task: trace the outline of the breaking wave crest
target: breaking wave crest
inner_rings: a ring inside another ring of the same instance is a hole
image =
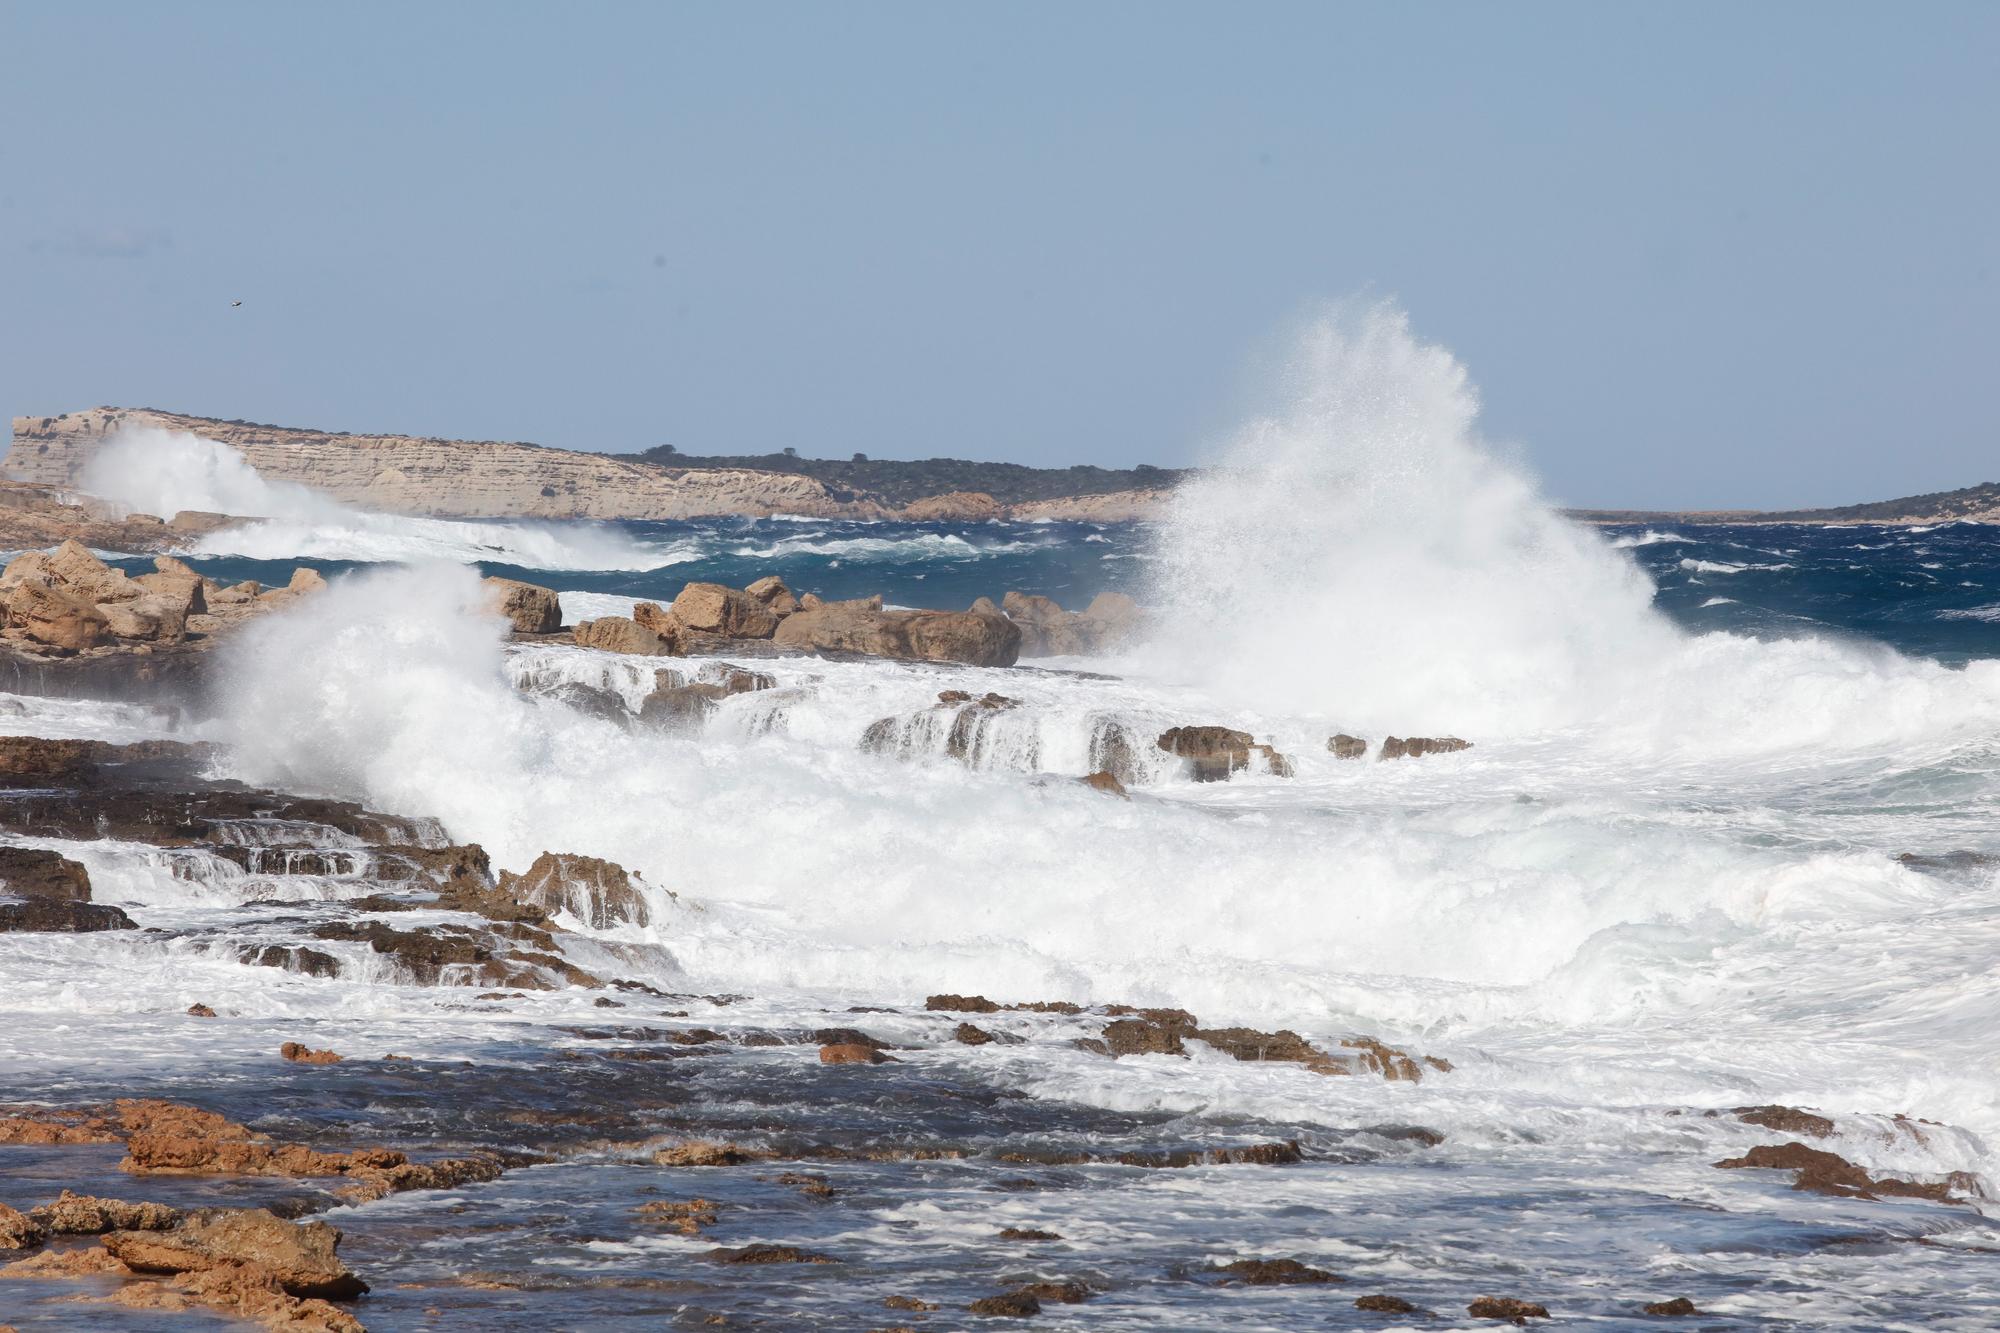
[[[578,523],[449,520],[396,515],[350,507],[300,484],[264,478],[237,449],[192,434],[147,427],[124,430],[91,458],[81,479],[84,490],[124,509],[168,516],[186,509],[239,516],[244,520],[202,536],[191,553],[277,560],[298,558],[385,562],[434,559],[495,563],[550,570],[648,570],[698,557],[692,545],[643,544],[613,529]]]

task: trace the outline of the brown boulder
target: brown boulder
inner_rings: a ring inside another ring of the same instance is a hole
[[[1250,768],[1252,757],[1262,758],[1271,775],[1290,778],[1294,771],[1289,759],[1269,745],[1255,742],[1249,733],[1211,725],[1174,727],[1158,736],[1156,744],[1159,749],[1188,760],[1193,781],[1204,782],[1227,780],[1233,773]]]
[[[0,891],[19,898],[78,902],[89,902],[91,895],[91,886],[87,870],[80,864],[50,850],[13,846],[0,846]]]
[[[912,656],[920,660],[953,662],[992,667],[1014,665],[1020,656],[1020,629],[1006,618],[969,612],[918,611],[906,613],[905,631]]]
[[[1789,1170],[1794,1172],[1793,1189],[1870,1200],[1885,1196],[1943,1201],[1951,1197],[1949,1185],[1873,1177],[1863,1168],[1838,1155],[1794,1141],[1778,1145],[1761,1145],[1751,1148],[1744,1156],[1715,1163],[1721,1169],[1754,1168]]]
[[[112,636],[106,616],[94,605],[46,584],[25,580],[14,585],[7,593],[7,625],[30,639],[62,652],[76,652],[98,646]]]
[[[208,608],[202,579],[190,570],[186,575],[169,572],[159,572],[137,576],[134,581],[150,595],[160,599],[178,611],[184,623],[189,616],[207,613]]]
[[[894,1057],[889,1056],[872,1046],[856,1042],[840,1042],[821,1045],[819,1051],[819,1061],[824,1064],[876,1064],[894,1062]]]
[[[1475,1318],[1497,1319],[1523,1326],[1529,1318],[1550,1318],[1547,1309],[1540,1305],[1513,1298],[1499,1297],[1484,1297],[1470,1302],[1467,1312]]]
[[[116,638],[146,642],[179,642],[185,637],[187,615],[177,601],[147,593],[133,599],[99,605],[109,631]]]
[[[692,629],[733,638],[770,638],[780,620],[757,598],[744,591],[713,583],[690,583],[684,587],[673,603],[672,612],[675,618]]]
[[[752,582],[744,590],[746,594],[760,602],[772,614],[781,618],[790,614],[798,609],[798,600],[776,575],[768,575]]]
[[[808,605],[779,623],[773,637],[778,646],[799,649],[858,653],[889,658],[907,658],[912,655],[900,614],[840,605]]]
[[[320,1065],[340,1063],[344,1058],[330,1049],[313,1049],[297,1042],[285,1042],[280,1049],[281,1057],[289,1062]]]
[[[926,997],[925,1006],[926,1011],[941,1012],[993,1013],[1000,1011],[1002,1006],[982,996],[968,996],[951,993],[942,993]]]
[[[316,569],[309,567],[296,567],[289,580],[285,591],[297,594],[306,594],[326,589],[328,585],[326,580]]]
[[[667,652],[672,655],[687,655],[690,630],[674,614],[653,601],[635,603],[631,618],[638,624],[658,635],[667,646]]]
[[[1700,1312],[1691,1300],[1685,1297],[1678,1297],[1667,1300],[1645,1304],[1641,1309],[1644,1314],[1656,1317],[1678,1317],[1698,1315]]]
[[[1355,1302],[1355,1308],[1366,1312],[1390,1314],[1418,1314],[1423,1313],[1419,1307],[1404,1299],[1389,1294],[1372,1294],[1358,1298]]]
[[[39,1222],[4,1203],[0,1203],[0,1252],[25,1249],[41,1244],[47,1234],[46,1228]]]
[[[561,605],[557,591],[542,586],[505,578],[486,577],[482,581],[487,606],[507,619],[516,633],[549,634],[560,630],[562,623]],[[296,575],[292,584],[297,587]]]
[[[1326,1285],[1344,1282],[1343,1278],[1331,1272],[1309,1266],[1292,1259],[1244,1259],[1212,1267],[1210,1271],[1228,1275],[1227,1280],[1254,1286]]]
[[[139,585],[121,570],[113,569],[80,542],[72,539],[65,541],[47,556],[45,568],[54,585],[85,601],[103,603],[129,600],[140,595]]]
[[[1017,1290],[999,1295],[974,1300],[968,1308],[971,1313],[986,1316],[1025,1318],[1041,1313],[1041,1306],[1038,1299],[1031,1291]]]
[[[59,900],[31,900],[22,902],[0,903],[0,932],[45,933],[84,933],[120,929],[136,929],[136,925],[123,910],[113,905]]]
[[[1327,748],[1338,760],[1349,760],[1362,758],[1367,752],[1367,742],[1363,739],[1342,733],[1328,738]]]
[[[667,655],[671,649],[658,633],[639,624],[631,618],[612,616],[580,623],[573,629],[573,639],[578,646],[616,653],[647,656]]]
[[[297,1223],[285,1220],[264,1209],[222,1209],[194,1213],[166,1232],[118,1231],[106,1234],[103,1244],[117,1258],[135,1271],[165,1273],[204,1272],[232,1264],[254,1265],[268,1273],[285,1292],[293,1296],[345,1300],[364,1294],[369,1288],[336,1257],[341,1233],[326,1222]]]
[[[1738,1107],[1733,1112],[1740,1121],[1778,1132],[1820,1138],[1831,1137],[1835,1131],[1835,1124],[1830,1118],[1796,1108],[1774,1105],[1755,1107]]]
[[[590,856],[545,852],[523,873],[501,872],[497,891],[505,898],[552,913],[564,909],[593,929],[604,930],[623,925],[645,925],[652,917],[646,896],[623,868],[614,863]]]

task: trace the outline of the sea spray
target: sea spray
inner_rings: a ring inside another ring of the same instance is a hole
[[[1981,661],[1959,673],[1869,644],[1803,636],[1784,641],[1683,633],[1652,607],[1654,587],[1628,554],[1547,506],[1524,471],[1494,455],[1477,433],[1478,399],[1465,371],[1446,349],[1418,340],[1401,310],[1383,304],[1342,308],[1303,329],[1279,378],[1278,406],[1233,435],[1207,467],[1180,487],[1156,539],[1157,630],[1134,665],[1207,691],[1228,707],[1319,718],[1353,731],[1460,735],[1481,744],[1575,732],[1575,742],[1644,761],[1663,756],[1733,756],[1825,747],[1841,751],[1984,737],[2000,731],[2000,665]]]
[[[123,429],[90,459],[83,472],[82,488],[119,509],[170,516],[184,509],[226,514],[249,519],[200,536],[192,553],[270,559],[331,559],[373,562],[433,559],[486,562],[550,570],[650,570],[696,557],[690,548],[642,544],[613,529],[593,525],[453,520],[388,514],[345,505],[305,485],[263,477],[236,448],[191,434],[149,427]]]

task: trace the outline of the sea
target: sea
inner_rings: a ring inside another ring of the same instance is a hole
[[[287,940],[381,888],[362,855],[337,874],[279,874],[113,840],[54,840],[142,929],[85,936],[0,934],[0,1102],[72,1105],[135,1094],[190,1100],[285,1140],[518,1154],[497,1182],[320,1211],[373,1291],[352,1308],[371,1330],[1003,1328],[970,1304],[1029,1283],[1082,1283],[1088,1300],[1044,1299],[1031,1327],[1091,1330],[1489,1328],[1467,1305],[1489,1295],[1541,1303],[1559,1328],[1971,1330],[2000,1323],[2000,536],[1987,526],[1576,525],[1551,506],[1516,453],[1487,443],[1465,369],[1381,310],[1307,330],[1268,409],[1222,441],[1158,523],[904,523],[784,518],[583,524],[407,519],[233,481],[245,523],[208,535],[189,561],[213,578],[280,584],[309,564],[332,583],[222,647],[207,705],[0,696],[0,733],[217,742],[216,775],[424,820],[517,871],[545,850],[605,857],[642,876],[655,911],[647,927],[571,925],[571,958],[652,991],[549,990],[478,1000],[467,986],[415,986],[357,943],[331,978],[245,963],[244,945]],[[730,696],[692,732],[658,733],[571,704],[577,683],[640,700],[661,661],[510,639],[480,604],[481,573],[558,588],[569,622],[775,573],[796,591],[954,609],[1017,589],[1075,608],[1118,590],[1149,610],[1141,636],[1107,652],[996,668],[808,657],[757,658],[773,687]],[[1362,1034],[1444,1062],[1416,1081],[1333,1075],[1207,1048],[1113,1059],[1090,1048],[1103,1012],[926,1010],[941,992],[1012,1005],[1159,1006],[1335,1047]],[[123,1176],[116,1149],[0,1147],[0,1199],[25,1209],[61,1189],[190,1204],[314,1200],[314,1181]],[[1082,786],[1109,724],[1143,736],[1181,724],[1237,727],[1285,754],[1293,768],[1198,784],[1162,751],[1121,800]],[[1791,1172],[1715,1165],[1796,1137],[1741,1117],[1761,1106],[1808,1109],[1831,1127],[1804,1140],[1882,1177],[1951,1184],[1944,1201],[1794,1190]],[[0,1323],[59,1330],[188,1328],[190,1318],[84,1301],[104,1283],[0,1281]],[[861,743],[875,721],[924,715],[946,690],[1006,695],[971,747],[919,726],[890,754]],[[1390,762],[1336,758],[1331,735],[1462,737],[1470,749]],[[778,1158],[733,1168],[660,1167],[652,1149],[691,1136],[770,1148]],[[854,1028],[892,1048],[893,1064],[823,1066],[809,1033]],[[1169,1167],[1140,1157],[1296,1143],[1299,1161]],[[1235,1281],[1227,1263],[1288,1258],[1343,1279],[1288,1287]],[[688,1237],[645,1220],[641,1203],[703,1198],[717,1222]],[[796,1246],[827,1262],[727,1265],[719,1247]],[[277,1059],[293,1039],[349,1057],[322,1068]],[[1357,1309],[1372,1292],[1401,1297],[1427,1315]],[[1642,1309],[1679,1296],[1702,1313],[1673,1320]],[[237,465],[192,445],[186,474]]]

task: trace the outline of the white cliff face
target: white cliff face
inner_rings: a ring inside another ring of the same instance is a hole
[[[86,463],[111,437],[132,427],[190,433],[234,447],[267,480],[296,482],[357,507],[396,513],[471,518],[508,517],[551,519],[676,519],[711,516],[788,514],[871,518],[890,512],[871,499],[839,500],[824,484],[804,476],[752,470],[682,470],[526,444],[370,435],[344,435],[222,421],[140,409],[98,408],[59,416],[15,418],[13,445],[0,468],[13,479],[72,489],[79,488]]]

